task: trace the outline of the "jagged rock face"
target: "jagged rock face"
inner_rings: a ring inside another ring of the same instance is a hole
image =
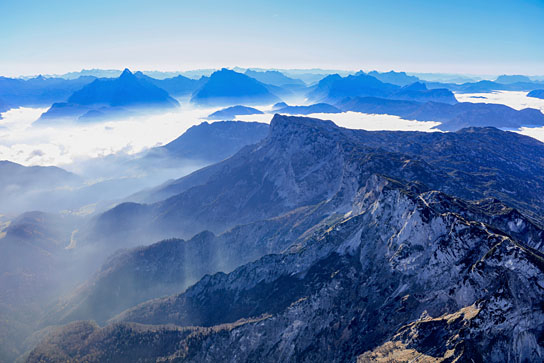
[[[182,294],[145,303],[123,313],[113,320],[151,324],[175,324],[181,326],[218,326],[213,329],[201,330],[182,339],[176,351],[168,350],[152,358],[180,361],[339,361],[366,360],[385,356],[394,359],[421,354],[436,359],[468,361],[539,361],[543,354],[544,312],[541,307],[544,284],[544,261],[541,253],[486,224],[464,218],[458,214],[443,210],[447,197],[441,198],[443,204],[436,210],[428,193],[421,193],[383,177],[372,176],[363,184],[358,184],[351,200],[351,209],[341,221],[298,240],[285,253],[266,256],[226,274],[207,276]],[[102,353],[122,349],[110,340],[128,326],[120,324],[101,329],[103,338],[91,343]],[[35,350],[32,356],[47,357],[48,349],[65,351],[54,341],[48,340]],[[157,344],[163,344],[163,335],[172,334],[173,328],[156,333]],[[68,327],[60,336],[68,339],[73,334]],[[82,354],[71,357],[93,360],[91,356]],[[239,321],[235,326],[224,325]]]

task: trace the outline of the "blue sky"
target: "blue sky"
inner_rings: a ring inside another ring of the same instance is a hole
[[[485,0],[427,1],[414,0],[394,1],[387,0],[359,1],[282,0],[276,1],[184,1],[180,0],[130,1],[96,0],[91,1],[29,0],[0,0],[0,75],[60,73],[87,68],[117,68],[175,70],[240,66],[247,67],[365,69],[486,74],[513,73],[544,74],[544,0],[489,1]]]

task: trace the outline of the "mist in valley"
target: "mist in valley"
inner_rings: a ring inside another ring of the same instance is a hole
[[[0,266],[0,356],[0,360],[15,358],[32,347],[33,331],[40,336],[40,330],[57,321],[47,319],[47,311],[53,311],[73,294],[77,294],[77,287],[95,274],[100,274],[100,268],[116,251],[154,243],[165,238],[178,237],[191,238],[191,234],[175,234],[156,228],[141,232],[139,224],[148,224],[145,214],[126,222],[118,221],[107,228],[100,224],[101,214],[121,203],[144,200],[155,189],[230,155],[214,154],[202,149],[192,150],[191,156],[177,155],[160,148],[177,138],[191,127],[207,121],[206,116],[219,108],[198,108],[186,103],[174,111],[149,113],[101,122],[79,123],[61,121],[47,125],[33,124],[47,108],[15,108],[1,114],[0,125],[0,158],[8,160],[0,163],[0,241],[2,248]],[[160,296],[185,288],[201,276],[188,274],[187,278],[162,290],[158,284],[150,296]],[[141,282],[125,275],[122,284],[131,290],[139,292]]]

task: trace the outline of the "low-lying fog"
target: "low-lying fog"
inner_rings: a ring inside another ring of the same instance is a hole
[[[515,109],[520,110],[526,108],[535,108],[544,111],[544,100],[532,97],[527,97],[527,92],[511,91],[497,91],[489,93],[467,93],[463,94],[459,93],[455,94],[455,96],[459,102],[486,103],[492,103],[503,104]]]

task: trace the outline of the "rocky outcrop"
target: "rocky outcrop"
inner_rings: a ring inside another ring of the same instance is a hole
[[[544,313],[540,307],[544,279],[542,254],[530,246],[487,224],[464,218],[456,213],[434,208],[428,194],[420,193],[412,187],[374,174],[362,184],[353,180],[356,192],[350,198],[350,208],[338,207],[345,217],[327,227],[301,238],[283,253],[265,256],[228,274],[221,273],[205,277],[181,295],[151,301],[124,312],[114,321],[211,327],[183,338],[175,352],[168,349],[152,358],[179,361],[316,361],[343,361],[372,359],[385,356],[394,359],[416,356],[465,361],[539,360],[542,356],[541,336],[543,332]],[[99,354],[133,348],[120,345],[107,337],[123,334],[129,323],[122,323],[102,328],[104,338],[90,344]],[[48,351],[67,353],[60,344],[49,340],[36,349],[31,356],[47,357]],[[180,328],[169,328],[155,334],[155,345],[164,344],[167,336]],[[68,327],[59,335],[64,339],[71,339],[73,332]],[[91,355],[79,355],[81,359],[92,359]]]

